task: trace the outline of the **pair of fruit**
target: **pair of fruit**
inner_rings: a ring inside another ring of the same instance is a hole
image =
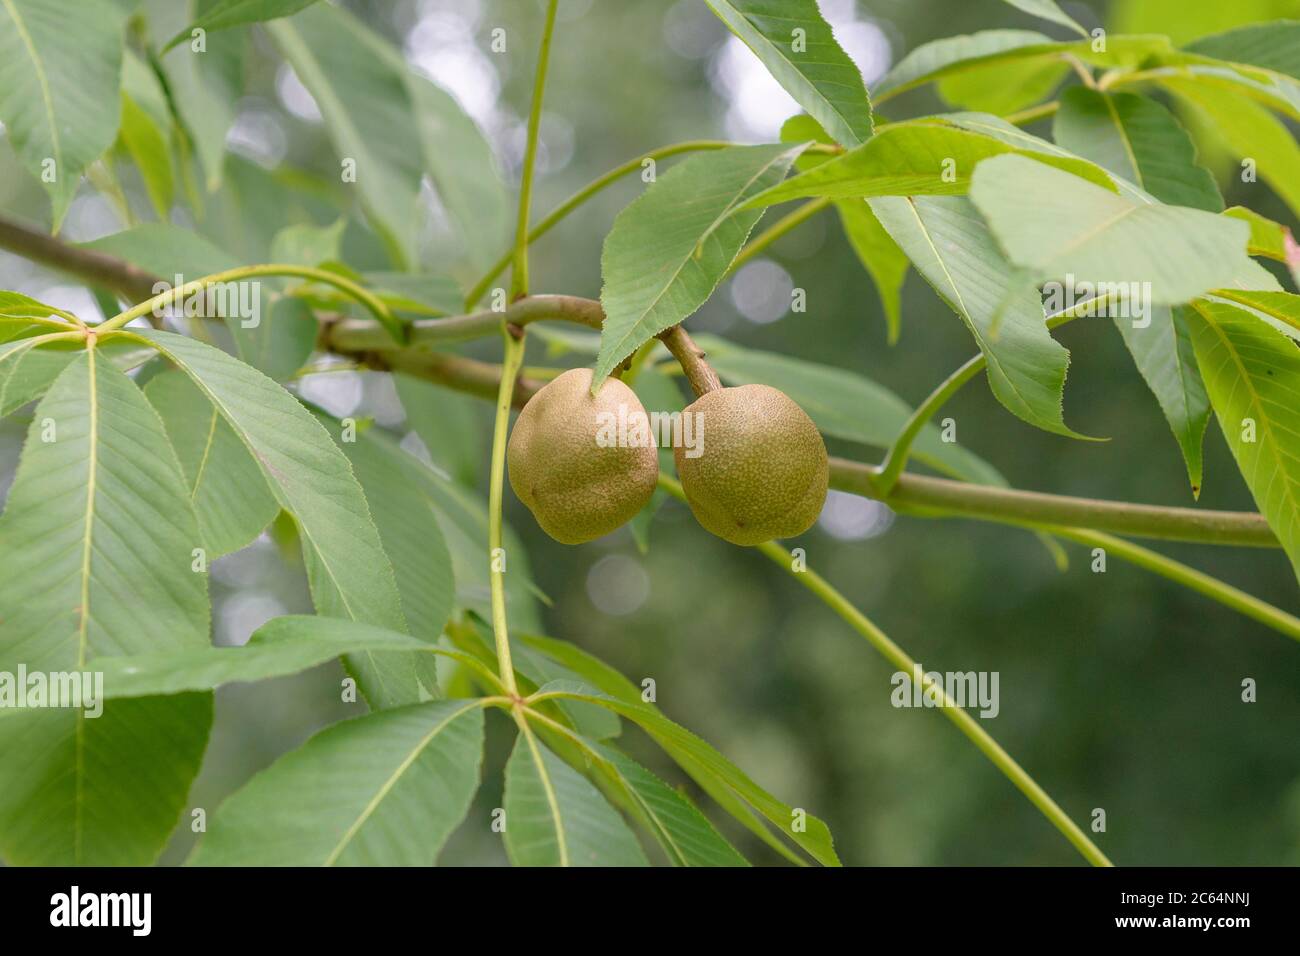
[[[828,452],[815,425],[796,403],[778,389],[758,384],[709,390],[685,409],[701,440],[696,457],[680,444],[674,447],[675,464],[690,507],[701,526],[736,545],[751,545],[802,533],[817,519],[828,491]],[[562,543],[577,544],[608,534],[635,516],[648,502],[657,484],[659,456],[652,442],[600,441],[602,423],[627,420],[646,413],[635,393],[619,379],[607,379],[594,397],[590,394],[591,369],[569,369],[539,391],[523,408],[512,432],[507,451],[511,486],[547,533]]]

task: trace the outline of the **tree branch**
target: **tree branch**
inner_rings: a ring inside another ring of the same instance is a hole
[[[129,301],[138,303],[155,295],[155,284],[160,280],[146,271],[113,256],[76,246],[20,223],[0,217],[0,247],[29,260],[75,276],[90,284],[102,286],[120,294]]]

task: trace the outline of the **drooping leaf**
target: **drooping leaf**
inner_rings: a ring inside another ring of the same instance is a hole
[[[210,400],[183,372],[169,370],[149,380],[144,392],[160,416],[180,462],[188,495],[196,515],[203,544],[210,559],[236,551],[250,544],[274,519],[280,508],[253,457]]]
[[[1191,331],[1196,357],[1221,428],[1241,472],[1259,508],[1300,575],[1300,437],[1300,411],[1295,398],[1300,391],[1300,353],[1293,342],[1257,318],[1232,305],[1198,300],[1192,304]]]
[[[1066,91],[1060,98],[1061,106],[1054,119],[1053,136],[1057,143],[1141,187],[1163,203],[1215,212],[1223,211],[1223,202],[1211,173],[1197,163],[1195,148],[1187,133],[1167,109],[1155,101],[1135,94],[1104,92],[1078,87]]]
[[[1285,124],[1264,108],[1230,86],[1216,85],[1188,75],[1162,77],[1159,85],[1173,94],[1205,120],[1207,128],[1239,157],[1252,160],[1259,176],[1273,188],[1295,214],[1300,215],[1300,148]]]
[[[705,0],[713,11],[758,57],[785,90],[843,146],[856,146],[872,135],[871,107],[860,71],[837,42],[814,0]]]
[[[732,148],[697,154],[671,169],[619,214],[605,240],[601,264],[604,283],[601,298],[606,317],[592,384],[597,388],[613,368],[654,335],[678,323],[696,311],[713,292],[762,212],[739,209],[752,197],[780,180],[803,147],[779,145]]]
[[[1162,409],[1182,452],[1193,494],[1199,496],[1202,480],[1202,441],[1211,408],[1196,363],[1187,318],[1182,308],[1175,309],[1165,306],[1153,306],[1146,322],[1118,316],[1113,318],[1137,367]]]
[[[730,343],[702,336],[696,340],[706,351],[710,363],[727,385],[763,383],[782,390],[801,406],[826,435],[881,448],[889,448],[907,422],[913,410],[893,392],[861,374],[780,354],[741,348]],[[915,441],[913,457],[948,475],[977,483],[1005,484],[1005,479],[990,465],[958,444],[942,441],[938,428],[929,424]]]
[[[383,549],[359,485],[346,458],[311,414],[271,379],[217,349],[187,337],[161,331],[145,330],[129,333],[147,341],[188,374],[251,453],[281,507],[293,515],[301,532],[313,598],[318,612],[400,631],[407,629],[392,567]],[[349,659],[364,694],[374,706],[386,707],[420,700],[424,690],[407,656],[367,654]]]
[[[412,126],[411,103],[403,72],[386,59],[371,55],[358,55],[358,39],[370,31],[344,10],[328,4],[318,4],[291,18],[268,23],[265,28],[297,75],[316,100],[339,160],[352,178],[373,228],[383,237],[394,260],[405,269],[415,261],[414,245],[420,205],[418,199],[422,165],[420,142]]]
[[[171,123],[166,104],[166,99],[156,77],[149,68],[132,54],[124,59],[120,140],[139,172],[149,198],[159,221],[167,221],[174,194],[174,181],[170,145]]]
[[[120,111],[119,97],[122,50],[122,15],[108,0],[6,0],[0,7],[0,118],[23,165],[42,182],[51,199],[53,226],[57,232],[78,185],[82,172],[108,149],[117,134]]]
[[[571,768],[539,741],[530,726],[523,724],[505,771],[505,817],[504,842],[511,861],[515,866],[642,866],[649,865],[638,842],[619,815],[590,782]]]
[[[99,659],[95,664],[103,671],[105,699],[131,698],[210,690],[231,682],[252,682],[297,673],[343,655],[371,650],[429,653],[429,644],[408,635],[341,619],[299,615],[276,617],[258,629],[245,645],[234,647],[210,646]]]
[[[889,124],[863,145],[751,196],[741,208],[757,208],[808,196],[855,199],[883,196],[956,195],[967,193],[976,165],[986,158],[1010,153],[1028,156],[1094,182],[1100,188],[1114,188],[1109,175],[1088,161],[1044,151],[1023,150],[1002,140],[953,125],[942,117]]]
[[[424,316],[437,316],[459,314],[465,310],[464,295],[455,281],[445,276],[422,274],[418,275],[392,272],[368,272],[362,276],[373,292],[397,313]]]
[[[889,344],[897,343],[901,328],[901,291],[909,265],[907,257],[880,224],[870,207],[864,200],[838,200],[836,207],[843,229],[860,262],[872,277],[885,314]]]
[[[811,857],[824,865],[839,865],[829,830],[820,819],[783,803],[770,795],[720,753],[700,738],[666,718],[655,708],[639,702],[632,702],[578,685],[564,685],[555,683],[542,690],[560,698],[598,703],[636,723],[648,734],[711,795],[734,814],[733,806],[738,801],[758,812],[788,840],[805,850]],[[741,819],[748,826],[753,820]]]
[[[1001,156],[983,162],[976,170],[970,196],[1010,260],[1038,282],[1050,280],[1119,284],[1152,304],[1181,304],[1208,290],[1233,284],[1237,276],[1253,267],[1245,250],[1250,229],[1244,224],[1199,210],[1137,202],[1045,165],[1016,156]]]
[[[432,866],[451,832],[464,820],[479,783],[483,735],[482,706],[475,700],[429,702],[370,714],[332,725],[251,779],[218,808],[189,862],[201,866]]]
[[[194,30],[211,32],[249,24],[268,21],[292,15],[316,2],[316,0],[217,0],[202,13],[192,24],[169,41],[166,50],[190,38]]]
[[[376,441],[343,440],[338,423],[322,418],[330,434],[344,451],[362,487],[383,546],[392,563],[403,612],[410,634],[429,643],[437,642],[451,613],[455,589],[451,559],[433,501],[426,489],[419,463],[409,455],[390,454]]]
[[[1032,287],[1008,289],[1014,275],[971,201],[963,197],[878,198],[870,202],[878,219],[944,301],[963,319],[988,361],[987,378],[994,394],[1011,412],[1031,424],[1051,432],[1078,437],[1062,420],[1062,395],[1070,355],[1049,335],[1040,297]],[[992,334],[995,320],[1000,323],[996,336]]]
[[[1198,39],[1183,47],[1183,51],[1213,59],[1260,69],[1300,80],[1300,22],[1292,20],[1272,20],[1253,24]]]
[[[81,353],[63,369],[38,407],[0,525],[0,671],[86,672],[107,656],[202,647],[208,642],[207,576],[191,562],[200,538],[178,465],[156,413],[130,379],[92,349]],[[100,717],[84,709],[52,709],[0,719],[0,759],[5,785],[0,788],[0,853],[9,864],[94,865],[148,864],[155,858],[177,820],[206,744],[212,709],[209,694],[191,694],[106,705]]]

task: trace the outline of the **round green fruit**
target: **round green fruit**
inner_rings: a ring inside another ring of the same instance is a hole
[[[507,449],[510,484],[518,498],[527,505],[544,531],[563,544],[579,544],[609,534],[635,516],[648,502],[657,486],[659,456],[652,440],[636,443],[618,440],[634,433],[618,425],[646,418],[644,407],[631,389],[618,379],[607,379],[593,398],[590,392],[592,370],[585,368],[566,371],[536,393],[523,408],[514,426]],[[648,424],[640,433],[649,436]]]
[[[767,385],[753,384],[708,391],[685,409],[684,415],[699,414],[695,427],[702,440],[697,457],[690,457],[690,449],[676,446],[674,453],[677,470],[691,510],[703,528],[728,541],[746,547],[803,533],[816,521],[826,498],[828,486],[828,457],[820,432],[805,412],[784,393]]]

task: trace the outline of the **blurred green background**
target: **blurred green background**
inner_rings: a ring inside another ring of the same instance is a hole
[[[1071,567],[1061,573],[1032,535],[995,525],[895,517],[876,504],[834,494],[820,523],[798,541],[809,561],[929,670],[1000,672],[1001,714],[983,725],[1080,824],[1104,808],[1107,828],[1093,838],[1117,864],[1300,864],[1300,648],[1272,631],[1112,557],[1105,574],[1093,574],[1086,550],[1070,544]],[[507,516],[526,543],[535,580],[552,604],[540,610],[540,627],[602,656],[636,681],[653,677],[663,711],[716,745],[772,793],[825,819],[846,864],[1078,864],[1078,855],[940,713],[891,707],[891,669],[860,637],[765,557],[712,538],[671,501],[656,517],[644,555],[627,529],[585,547],[567,548],[548,539],[509,494]],[[564,0],[551,65],[535,209],[540,215],[606,169],[658,145],[698,137],[770,142],[795,107],[698,0]],[[890,348],[876,292],[830,212],[824,212],[738,273],[688,325],[754,347],[862,372],[914,403],[975,350],[966,329],[914,272],[905,284],[902,341]],[[1178,449],[1110,321],[1083,321],[1059,334],[1074,356],[1066,393],[1066,421],[1107,444],[1076,442],[1034,430],[1006,412],[978,379],[949,406],[961,442],[997,466],[1016,487],[1143,502],[1192,505]],[[537,0],[404,0],[346,4],[455,94],[491,138],[508,182],[516,178],[542,6]],[[268,44],[254,33],[254,56],[231,140],[230,177],[244,199],[223,241],[250,256],[289,221],[331,221],[304,193],[284,192],[288,169],[331,175],[336,162],[308,97]],[[352,711],[338,703],[336,667],[290,679],[222,690],[213,741],[191,803],[207,807],[316,729]],[[994,0],[822,0],[821,7],[869,83],[920,42],[999,26],[1060,32]],[[216,640],[237,644],[269,616],[310,609],[301,569],[268,538],[213,567]],[[533,291],[599,295],[601,242],[615,214],[644,187],[632,176],[584,207],[533,249]],[[1113,4],[1064,2],[1084,26],[1172,33],[1176,42],[1254,19],[1296,13],[1294,2],[1149,1]],[[1162,545],[1157,548],[1291,611],[1300,606],[1295,578],[1281,553]],[[491,408],[435,389],[419,412],[471,436],[429,452],[438,465],[484,488]],[[509,729],[494,713],[484,786],[474,812],[443,855],[443,863],[504,864],[488,815],[498,804]],[[336,372],[303,381],[302,393],[341,412],[374,416],[381,426],[409,432],[391,383],[382,375]],[[74,283],[0,253],[0,284],[91,315],[96,307]],[[1202,506],[1254,510],[1215,423],[1210,425]],[[1228,201],[1292,222],[1265,185],[1236,182],[1234,157],[1206,148]],[[44,199],[0,144],[0,199],[6,212],[39,220]],[[86,189],[68,218],[69,237],[89,240],[121,229],[110,205]],[[11,480],[25,421],[0,424],[0,482]],[[687,783],[637,731],[625,730],[625,745],[665,778]],[[945,108],[928,89],[892,101],[883,112],[898,117]],[[777,858],[700,801],[708,813],[758,863]],[[581,363],[582,356],[553,359],[534,335],[529,364]],[[832,453],[875,462],[879,451],[832,442]],[[509,54],[487,52],[493,27],[508,28]],[[790,288],[807,289],[808,312],[787,315]],[[193,836],[179,832],[164,862],[181,861]],[[1258,703],[1241,702],[1242,679],[1258,682]],[[469,351],[495,360],[494,342]]]

